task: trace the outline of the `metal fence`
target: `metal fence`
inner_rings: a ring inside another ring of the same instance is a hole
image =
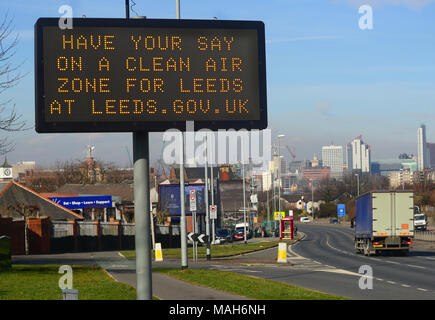
[[[72,223],[65,221],[51,221],[51,237],[56,238],[66,237],[70,236],[74,236],[74,226]],[[77,222],[78,235],[83,236],[98,236],[98,226],[96,223],[84,221]],[[155,225],[155,235],[165,235],[180,236],[180,226],[175,226]],[[119,229],[117,224],[112,223],[108,222],[101,222],[99,225],[101,235],[118,236]],[[126,223],[121,224],[121,229],[122,235],[129,236],[135,236],[135,224]]]
[[[66,221],[56,221],[51,224],[51,237],[54,238],[60,238],[64,237],[73,236],[74,234],[73,225],[70,223]]]
[[[134,249],[135,245],[135,224],[127,223],[116,224],[118,223],[102,222],[80,221],[76,223],[65,221],[51,221],[51,230],[50,235],[51,251],[58,253],[62,252],[81,251],[115,250],[124,249]],[[180,226],[175,226],[155,225],[154,232],[154,240],[161,243],[166,248],[179,246]]]
[[[415,231],[415,236],[413,237],[417,240],[430,241],[435,241],[435,232],[431,231]]]

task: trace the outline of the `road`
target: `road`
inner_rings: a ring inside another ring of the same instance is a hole
[[[368,257],[354,253],[353,242],[353,229],[344,226],[328,225],[298,224],[298,230],[306,236],[288,249],[287,263],[277,263],[277,247],[270,249],[235,257],[221,258],[213,258],[209,261],[201,259],[197,262],[189,261],[189,268],[205,268],[235,272],[291,284],[298,286],[352,299],[371,300],[435,300],[435,242],[419,242],[411,251],[409,256],[396,256],[384,255]],[[119,256],[117,252],[97,252],[93,253],[84,253],[49,255],[13,256],[13,264],[41,264],[100,265],[121,281],[135,285],[136,277],[134,260],[128,260]],[[200,291],[191,293],[196,290],[189,285],[180,283],[174,284],[174,280],[161,279],[162,275],[153,275],[153,286],[156,295],[164,299],[222,299],[222,293],[211,290],[207,293]],[[373,289],[361,289],[359,285],[362,274],[358,273],[360,266],[370,266],[373,272]],[[164,262],[153,262],[153,267],[180,267],[180,259],[165,259]],[[176,290],[168,286],[168,282],[179,286]],[[270,238],[260,239],[256,238],[249,241],[269,240]],[[223,299],[237,299],[232,297]]]
[[[299,286],[353,299],[384,299],[405,299],[430,300],[435,299],[435,251],[426,250],[422,247],[412,248],[409,256],[403,256],[383,255],[368,257],[354,253],[353,242],[353,230],[343,226],[305,224],[307,225],[298,225],[298,230],[304,233],[306,237],[288,250],[288,263],[283,265],[266,263],[267,259],[276,259],[277,255],[276,249],[244,256],[221,264],[215,263],[214,268],[224,270],[233,271],[273,280],[285,282]],[[359,273],[360,266],[370,266],[373,276],[362,283],[368,285],[372,279],[372,289],[361,289],[359,285],[363,273]]]

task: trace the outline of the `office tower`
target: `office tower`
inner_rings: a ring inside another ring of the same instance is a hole
[[[429,157],[429,163],[431,168],[435,168],[435,143],[431,143],[427,142],[426,145],[428,151]]]
[[[366,172],[370,172],[371,162],[371,153],[370,146],[366,144],[362,141],[362,136],[359,136],[346,145],[346,154],[348,173],[352,173],[353,171]]]
[[[328,146],[322,146],[322,155],[323,167],[330,167],[330,177],[338,179],[342,177],[343,173],[343,146],[330,145]]]
[[[419,171],[423,171],[424,169],[429,167],[429,159],[426,140],[426,128],[424,124],[421,124],[417,131],[417,141],[418,145],[417,146],[417,168]]]

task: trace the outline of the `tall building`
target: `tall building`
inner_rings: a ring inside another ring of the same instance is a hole
[[[426,145],[429,155],[429,163],[431,168],[435,168],[435,143],[426,143]]]
[[[346,149],[347,171],[351,173],[356,170],[362,172],[370,172],[371,162],[371,153],[370,146],[366,144],[362,141],[362,136],[359,136],[346,145]]]
[[[426,140],[426,128],[424,124],[421,124],[417,131],[417,167],[419,171],[423,171],[425,168],[429,168],[430,166],[429,152],[428,152]]]
[[[329,145],[331,146],[322,146],[322,157],[323,167],[330,167],[330,177],[340,179],[343,175],[343,146]]]

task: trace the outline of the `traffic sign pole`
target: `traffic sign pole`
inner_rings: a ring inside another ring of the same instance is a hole
[[[207,132],[205,135],[205,141],[206,145],[205,150],[205,192],[206,212],[206,234],[209,239],[210,231],[210,218],[209,214],[208,187],[208,171],[207,156],[208,148],[207,143],[208,145],[207,136]],[[208,241],[206,247],[206,259],[209,260],[211,259],[211,254],[210,241]]]
[[[133,132],[133,139],[134,175],[134,206],[135,228],[136,271],[137,295],[137,300],[152,300],[152,272],[150,226],[150,208],[149,203],[150,199],[149,184],[149,136],[148,132]]]
[[[181,263],[181,270],[188,268],[188,263],[187,242],[186,235],[187,231],[186,224],[185,201],[185,193],[184,170],[184,139],[183,134],[184,133],[180,132],[181,139],[180,146],[180,203],[180,208],[181,212],[180,219],[180,232],[181,252],[182,256]]]
[[[136,290],[137,300],[152,300],[152,262],[151,253],[150,206],[149,177],[149,132],[133,132],[133,150],[134,166],[133,170],[134,188],[134,206],[135,228],[136,271]],[[125,0],[126,12],[126,19],[130,19],[129,8],[129,0]]]

